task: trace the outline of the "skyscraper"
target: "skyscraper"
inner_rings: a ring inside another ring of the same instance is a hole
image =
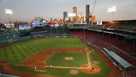
[[[78,13],[78,10],[76,6],[74,6],[73,9],[73,13],[77,14],[76,15],[77,17]]]
[[[87,3],[86,8],[86,23],[89,24],[90,12],[90,7]]]
[[[68,13],[69,12],[65,11],[63,13],[63,22],[65,23],[67,16],[68,18]]]

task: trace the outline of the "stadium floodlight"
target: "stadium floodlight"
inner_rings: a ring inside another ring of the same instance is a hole
[[[13,10],[11,9],[5,9],[5,14],[8,15],[12,15],[13,14]]]
[[[115,5],[107,9],[108,14],[109,13],[112,13],[117,11],[117,7]]]

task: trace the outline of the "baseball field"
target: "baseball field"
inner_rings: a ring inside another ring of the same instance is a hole
[[[0,71],[13,74],[18,76],[25,77],[108,77],[111,71],[111,69],[100,56],[93,47],[89,47],[85,44],[79,39],[75,37],[47,37],[45,38],[39,38],[31,39],[14,43],[6,47],[0,48],[0,62],[1,60],[0,66],[1,70]]]

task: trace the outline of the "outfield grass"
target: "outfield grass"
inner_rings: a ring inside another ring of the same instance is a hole
[[[35,54],[43,50],[43,49],[50,48],[80,48],[85,47],[85,45],[81,43],[81,41],[77,38],[61,38],[57,37],[59,38],[49,37],[51,38],[41,38],[33,39],[21,42],[15,43],[11,45],[8,47],[0,49],[0,60],[4,60],[12,64],[14,64],[21,63],[25,58],[29,57],[33,54]]]

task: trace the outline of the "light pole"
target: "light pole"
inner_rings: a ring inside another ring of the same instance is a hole
[[[13,14],[13,13],[12,9],[4,9],[5,13],[5,15],[7,15],[8,20],[9,24],[10,24],[11,20],[10,22],[10,18]],[[9,27],[13,27],[13,25],[10,25],[11,26]]]

